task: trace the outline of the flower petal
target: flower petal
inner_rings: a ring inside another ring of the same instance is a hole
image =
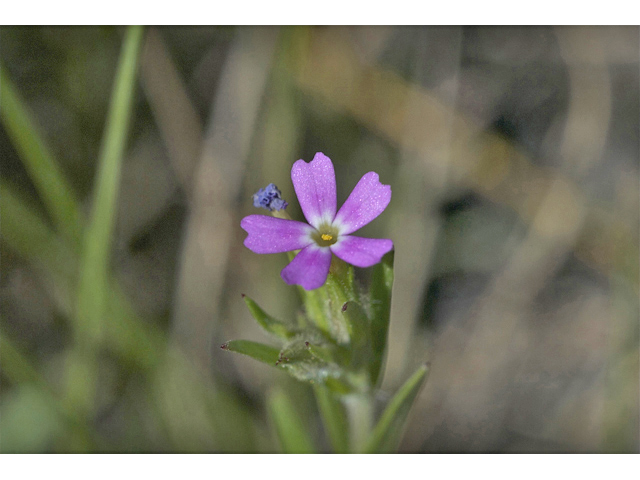
[[[300,206],[308,223],[317,228],[323,223],[329,224],[333,221],[336,211],[336,190],[335,173],[331,160],[319,151],[309,164],[302,159],[295,162],[292,168],[291,177]]]
[[[384,185],[380,183],[378,174],[374,172],[367,172],[360,180],[336,215],[333,224],[340,228],[340,234],[347,235],[356,231],[373,220],[383,212],[389,203],[391,198],[391,189],[389,185]]]
[[[331,251],[338,257],[346,262],[358,267],[368,267],[380,262],[383,256],[393,248],[393,244],[392,240],[386,239],[373,239],[354,236],[341,236],[337,243],[330,247]]]
[[[314,231],[312,227],[304,223],[292,220],[283,219],[262,215],[250,215],[242,219],[241,223],[241,227],[249,234],[244,241],[244,245],[251,250],[256,253],[262,254],[267,253],[278,253],[301,249],[314,242],[310,235]]]
[[[307,290],[312,290],[321,287],[325,282],[327,278],[331,262],[331,250],[326,247],[319,247],[314,244],[308,246],[301,250],[291,262],[282,270],[281,275],[283,279],[286,283],[291,285],[296,284],[300,285]]]

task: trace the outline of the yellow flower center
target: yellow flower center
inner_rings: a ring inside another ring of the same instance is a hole
[[[329,224],[322,224],[313,234],[312,232],[312,237],[316,244],[321,247],[327,247],[332,245],[336,243],[338,239],[339,233],[338,229],[334,227]]]

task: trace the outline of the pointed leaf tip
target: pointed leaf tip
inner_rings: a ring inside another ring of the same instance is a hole
[[[280,354],[280,349],[256,342],[245,340],[234,340],[226,343],[223,349],[229,351],[240,353],[248,356],[267,364],[273,365],[278,361]]]
[[[253,300],[249,297],[243,294],[242,296],[252,316],[265,331],[282,339],[288,340],[295,336],[296,332],[285,323],[275,318],[268,314]]]
[[[415,373],[408,379],[392,398],[387,406],[373,431],[366,447],[365,451],[369,453],[378,453],[391,452],[395,450],[399,444],[412,406],[426,380],[429,369],[428,362],[419,367]]]

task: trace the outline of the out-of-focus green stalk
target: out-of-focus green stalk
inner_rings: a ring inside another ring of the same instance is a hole
[[[372,432],[373,420],[373,396],[370,391],[364,394],[355,394],[345,396],[343,401],[348,415],[349,429],[350,434],[349,443],[351,453],[362,453]]]
[[[55,271],[67,277],[74,275],[76,265],[74,252],[50,227],[41,216],[35,213],[32,208],[28,206],[12,186],[0,181],[0,210],[2,214],[2,228],[0,232],[3,240],[25,258],[33,261],[50,271]]]
[[[9,78],[4,67],[0,64],[0,118],[7,132],[39,194],[60,233],[76,245],[81,241],[82,225],[79,205],[75,195],[60,169],[59,164],[50,151],[31,116],[30,112]]]
[[[64,314],[70,313],[69,297],[75,283],[78,260],[77,256],[37,213],[24,202],[12,186],[1,182],[0,209],[2,213],[2,239],[8,247],[31,263],[34,268],[42,271],[48,283],[55,286],[60,308]],[[152,324],[146,323],[136,314],[119,285],[113,281],[109,290],[108,317],[105,328],[104,346],[124,363],[154,378],[154,371],[159,376],[165,374],[166,356],[169,346],[161,331]],[[0,334],[0,359],[3,375],[14,384],[30,383],[44,391],[65,421],[64,437],[56,445],[56,451],[111,450],[117,447],[104,444],[104,440],[92,432],[86,420],[75,407],[51,389],[26,355],[18,350],[1,331]],[[195,397],[206,396],[211,412],[215,412],[213,420],[217,432],[234,430],[217,449],[221,451],[251,451],[255,449],[255,420],[247,408],[243,407],[235,396],[226,392],[219,384],[215,390],[204,387],[197,375],[190,376],[193,372],[190,365],[180,362],[175,365],[179,370],[178,377],[188,379],[192,383],[180,390],[180,394]],[[152,413],[159,424],[166,424],[168,419],[176,418],[176,411],[155,409]],[[154,405],[159,396],[155,389],[149,388],[150,404]],[[183,447],[180,443],[172,445],[173,450]]]
[[[141,26],[128,27],[124,39],[100,153],[91,215],[84,238],[76,303],[75,346],[69,357],[67,377],[67,397],[70,403],[87,413],[91,412],[95,394],[97,374],[97,353],[105,323],[110,284],[109,277],[109,256],[114,225],[121,168],[136,83],[136,74],[143,30]]]
[[[55,286],[55,295],[59,311],[66,315],[73,315],[72,297],[77,275],[78,255],[46,224],[45,220],[30,208],[11,185],[0,181],[0,210],[2,214],[2,239],[7,246],[27,260],[37,269],[42,270],[49,283]],[[167,347],[166,342],[160,330],[143,322],[135,312],[119,285],[113,279],[109,291],[108,313],[110,321],[106,325],[105,341],[110,349],[121,358],[143,369],[153,368]]]
[[[315,453],[315,448],[312,441],[307,432],[304,425],[289,398],[286,394],[280,391],[274,391],[268,398],[268,404],[270,415],[275,427],[282,449],[284,453]]]
[[[314,384],[314,392],[327,435],[335,453],[348,453],[349,449],[349,427],[344,410],[339,400],[324,385]]]

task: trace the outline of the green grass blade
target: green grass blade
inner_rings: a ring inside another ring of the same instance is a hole
[[[1,183],[0,208],[2,212],[2,241],[10,249],[22,257],[43,274],[49,284],[55,285],[58,307],[65,316],[72,311],[71,293],[76,283],[78,256],[51,228],[44,219],[25,202],[12,186]],[[151,377],[156,373],[161,374],[167,351],[169,347],[162,331],[152,324],[144,322],[133,309],[121,288],[113,279],[109,293],[108,318],[105,328],[104,346],[128,368],[136,370]],[[11,343],[0,327],[0,362],[3,374],[10,382],[17,384],[36,384],[50,395],[65,421],[65,431],[68,435],[56,444],[56,451],[79,451],[109,449],[100,437],[90,432],[86,420],[76,408],[53,392],[29,361],[28,357]],[[256,422],[245,408],[239,408],[240,402],[235,396],[217,385],[214,396],[207,392],[212,412],[232,412],[222,418],[215,418],[216,431],[223,432],[234,429],[245,433],[233,436],[233,441],[226,437],[219,451],[250,451],[255,448],[253,441],[255,433],[252,429]],[[176,375],[182,378],[189,375],[191,366],[180,363],[181,372]],[[196,378],[192,382],[202,388],[202,382]],[[196,391],[195,387],[190,387],[184,391]],[[167,416],[176,417],[175,413],[167,412]]]
[[[340,402],[328,388],[323,385],[316,383],[313,387],[324,427],[332,447],[335,453],[348,453],[349,447],[349,435],[347,418],[343,407]]]
[[[405,383],[394,396],[384,411],[379,421],[373,431],[365,449],[365,453],[389,453],[395,451],[400,442],[402,433],[410,410],[413,403],[426,379],[429,368],[428,365],[422,365]]]
[[[116,210],[121,168],[134,92],[137,66],[142,37],[142,27],[130,27],[124,40],[120,61],[117,72],[99,160],[91,217],[84,240],[82,260],[78,291],[77,311],[79,328],[86,332],[88,338],[96,336],[95,330],[99,329],[103,318],[108,289],[108,268]]]
[[[77,275],[78,256],[50,227],[41,216],[34,212],[33,208],[29,207],[11,185],[0,182],[0,210],[2,214],[2,240],[12,250],[28,261],[37,269],[43,273],[49,284],[55,285],[55,296],[59,311],[65,315],[71,315],[73,311],[72,295]],[[119,357],[142,369],[148,369],[156,365],[161,355],[167,348],[166,342],[160,330],[140,319],[128,301],[120,286],[113,280],[109,291],[108,312],[109,320],[105,329],[105,345]]]
[[[279,359],[280,351],[278,348],[273,347],[256,342],[245,340],[234,340],[226,343],[221,346],[222,349],[246,355],[264,363],[274,366]]]
[[[50,227],[41,216],[34,212],[33,208],[29,207],[11,185],[0,182],[0,211],[2,215],[2,227],[0,232],[4,242],[25,258],[50,271],[55,271],[67,276],[75,275],[76,262],[75,253]]]
[[[311,439],[299,415],[290,400],[284,392],[278,390],[270,394],[267,400],[269,413],[282,449],[283,453],[315,453],[315,448]]]
[[[16,149],[25,167],[58,231],[77,246],[80,242],[82,231],[82,221],[78,201],[73,191],[60,169],[59,164],[52,154],[31,115],[28,108],[6,73],[6,69],[0,64],[0,118],[12,143]]]
[[[370,289],[371,309],[371,327],[373,358],[370,369],[370,374],[372,385],[378,383],[386,352],[387,340],[390,318],[392,289],[394,278],[394,252],[392,251],[383,257],[382,262],[374,266]]]
[[[68,368],[68,398],[82,408],[89,411],[95,394],[95,380],[96,376],[95,351],[100,342],[105,321],[110,284],[109,261],[115,218],[121,167],[136,83],[136,74],[143,30],[136,26],[128,28],[124,39],[110,104],[99,160],[91,215],[84,239],[77,295],[75,337],[77,349],[70,354]]]

